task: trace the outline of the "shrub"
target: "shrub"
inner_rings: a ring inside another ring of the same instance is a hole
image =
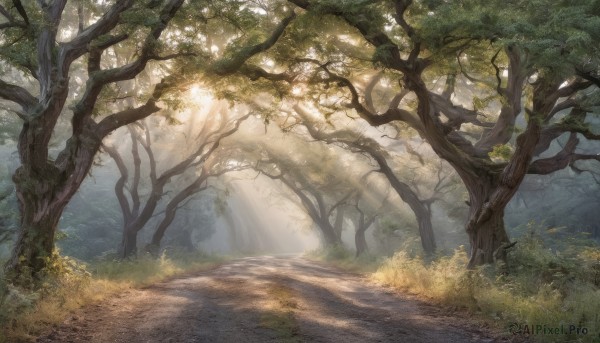
[[[134,260],[120,261],[104,261],[95,263],[90,266],[69,257],[61,257],[56,251],[44,272],[44,277],[30,289],[20,289],[7,282],[0,273],[0,333],[5,333],[4,337],[0,335],[0,342],[31,341],[50,325],[63,321],[69,312],[86,304],[95,302],[128,288],[151,284],[181,273],[203,270],[215,265],[224,259],[208,256],[202,253],[181,253],[172,258],[163,253],[158,260],[146,255]]]
[[[536,227],[532,225],[532,230],[517,238],[518,243],[510,254],[508,275],[501,273],[493,266],[485,266],[473,271],[466,270],[467,257],[464,247],[458,248],[451,257],[440,257],[430,263],[425,263],[421,257],[412,257],[404,252],[399,252],[384,262],[372,277],[385,284],[408,291],[440,304],[461,307],[483,315],[507,326],[513,323],[552,327],[563,326],[567,328],[572,325],[588,328],[589,335],[532,336],[545,342],[570,340],[577,341],[594,341],[600,333],[600,247],[591,245],[588,240],[571,240],[571,246],[561,251],[549,247],[549,242],[539,234]]]

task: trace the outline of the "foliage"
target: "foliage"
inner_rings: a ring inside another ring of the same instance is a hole
[[[108,280],[116,282],[125,282],[135,286],[141,286],[151,284],[172,276],[186,272],[190,272],[202,270],[222,261],[222,258],[210,256],[200,252],[187,253],[181,252],[174,252],[172,257],[167,257],[167,253],[164,251],[158,259],[152,258],[149,254],[145,254],[136,259],[122,260],[109,260],[96,263],[91,268],[94,278]]]
[[[145,256],[139,259],[119,262],[111,261],[104,261],[89,265],[68,257],[61,257],[56,251],[45,272],[46,276],[37,290],[23,289],[8,283],[0,272],[0,332],[7,336],[0,335],[0,342],[32,341],[49,326],[62,322],[69,312],[84,305],[100,301],[105,298],[132,287],[139,287],[160,281],[178,274],[196,272],[210,268],[224,259],[200,253],[186,254],[180,253],[168,258],[164,253],[159,260]]]
[[[351,251],[346,249],[343,245],[340,244],[328,247],[323,247],[307,253],[307,256],[317,259],[325,261],[331,261],[348,259],[352,257],[353,255]]]
[[[489,157],[493,160],[508,161],[511,157],[513,153],[513,150],[509,144],[499,144],[494,146],[492,151],[488,153]]]
[[[27,339],[31,333],[39,333],[39,329],[44,325],[60,319],[69,311],[80,306],[97,295],[92,289],[91,276],[85,265],[69,257],[61,257],[56,250],[49,259],[43,272],[44,277],[40,280],[22,280],[21,284],[36,284],[35,290],[25,289],[6,283],[4,277],[0,274],[0,303],[2,310],[0,314],[0,326],[7,335],[6,339],[14,339],[20,341]]]
[[[388,256],[393,255],[396,251],[401,250],[407,252],[411,257],[419,254],[423,255],[423,250],[415,223],[410,213],[396,209],[393,216],[387,215],[378,220],[377,224],[374,229],[373,235],[378,245],[375,249]]]
[[[85,182],[79,192],[75,195],[74,199],[64,212],[59,227],[59,232],[63,235],[62,239],[58,240],[57,244],[66,255],[89,261],[109,251],[116,249],[118,242],[121,237],[119,229],[121,216],[118,207],[112,196],[111,191],[105,183]]]
[[[422,37],[430,43],[430,47],[434,50],[441,48],[455,51],[466,40],[487,41],[507,47],[517,47],[526,51],[539,70],[557,75],[569,75],[584,61],[589,65],[599,62],[593,52],[595,43],[600,35],[600,20],[596,14],[600,2],[583,0],[566,2],[541,0],[531,1],[489,1],[484,3],[470,0],[448,2],[439,2],[437,6],[430,6],[429,11],[434,11],[436,16],[424,15],[420,25]],[[456,44],[447,44],[455,38]]]
[[[0,110],[0,145],[4,145],[12,141],[16,141],[20,127],[21,127],[21,123],[16,116],[6,113],[6,111]]]
[[[304,255],[311,260],[326,262],[344,270],[363,273],[375,271],[381,263],[381,258],[377,256],[368,253],[364,253],[356,259],[354,252],[347,249],[341,245],[337,245],[331,247],[321,248],[308,252]]]
[[[0,257],[2,254],[2,244],[10,241],[16,229],[18,221],[17,214],[18,213],[14,191],[14,187],[6,181],[7,178],[0,168]]]
[[[509,258],[509,274],[502,274],[492,266],[487,266],[474,270],[466,270],[467,256],[464,248],[459,248],[452,256],[440,258],[428,264],[420,258],[412,258],[402,251],[385,261],[373,276],[374,279],[391,286],[412,292],[422,297],[440,304],[466,309],[472,312],[476,312],[508,327],[511,323],[526,324],[537,324],[550,326],[571,325],[587,328],[590,333],[600,332],[600,319],[597,315],[600,304],[600,246],[583,246],[578,241],[569,241],[569,250],[557,251],[549,248],[545,242],[535,231],[517,238],[518,243]],[[593,341],[595,334],[586,336],[566,335],[561,337],[561,342],[563,338],[587,341]],[[548,336],[543,336],[544,341],[548,341]]]
[[[600,198],[600,185],[594,178],[595,174],[584,172],[577,174],[570,170],[564,170],[547,176],[526,178],[515,198],[508,206],[505,219],[507,226],[514,227],[510,230],[511,236],[519,236],[534,229],[553,249],[561,249],[561,243],[566,243],[570,240],[577,239],[589,240],[593,239],[600,240],[600,224],[597,219],[597,205]],[[582,170],[595,170],[594,165],[579,162],[576,167]]]

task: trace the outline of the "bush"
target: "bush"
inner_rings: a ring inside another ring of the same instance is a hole
[[[149,254],[144,254],[135,259],[101,261],[94,264],[92,268],[95,279],[99,280],[103,279],[113,281],[127,282],[132,286],[139,286],[151,284],[174,275],[199,270],[203,270],[220,262],[224,259],[208,255],[201,252],[188,253],[178,252],[174,252],[169,258],[164,251],[159,258],[154,258]]]
[[[376,256],[369,253],[365,253],[358,257],[355,257],[355,252],[347,249],[342,245],[336,245],[336,246],[317,249],[313,251],[308,252],[305,256],[312,260],[323,261],[333,265],[341,269],[353,272],[357,272],[366,273],[375,271],[382,262],[381,257]]]
[[[62,257],[56,252],[49,262],[44,274],[44,278],[31,289],[18,288],[7,282],[0,272],[0,330],[5,336],[0,335],[0,343],[17,341],[21,342],[32,341],[50,325],[62,322],[69,312],[86,304],[95,302],[128,288],[151,284],[181,273],[203,270],[215,265],[224,259],[209,256],[202,253],[181,253],[172,258],[164,254],[157,260],[145,255],[137,259],[124,261],[101,261],[90,266],[68,257]]]
[[[566,339],[577,341],[595,341],[600,333],[600,249],[598,245],[590,246],[589,241],[578,241],[581,245],[573,244],[562,252],[549,248],[548,244],[532,226],[532,230],[517,238],[518,243],[510,254],[508,275],[499,272],[492,266],[485,266],[473,271],[466,270],[467,256],[464,248],[459,248],[451,257],[441,257],[430,263],[424,262],[422,258],[409,256],[403,252],[399,252],[384,262],[373,276],[377,280],[385,284],[408,291],[440,304],[461,307],[483,315],[507,326],[512,323],[556,327],[562,325],[567,329],[571,325],[582,328],[586,327],[590,335],[532,336],[540,341],[551,342],[553,338],[560,342]]]

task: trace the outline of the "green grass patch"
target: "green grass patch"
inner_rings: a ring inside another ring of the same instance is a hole
[[[311,260],[318,261],[322,261],[343,270],[355,273],[360,273],[362,274],[375,272],[385,259],[368,253],[365,253],[358,257],[355,257],[355,253],[340,245],[337,246],[317,249],[306,253],[305,257]]]
[[[273,283],[268,285],[267,291],[269,298],[269,302],[267,311],[261,315],[259,326],[273,331],[278,342],[294,343],[302,341],[298,338],[299,328],[297,321],[294,314],[294,310],[299,306],[294,298],[294,294],[292,289],[283,285]]]

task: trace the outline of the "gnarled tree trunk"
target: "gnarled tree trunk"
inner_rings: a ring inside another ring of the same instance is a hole
[[[469,216],[466,227],[466,231],[469,237],[470,245],[470,254],[468,267],[472,268],[479,265],[494,263],[500,261],[506,262],[506,257],[507,249],[512,246],[505,228],[504,221],[504,210],[507,202],[493,202],[489,200],[502,188],[499,176],[491,175],[487,174],[475,178],[463,176],[463,180],[469,193]],[[512,193],[516,192],[518,184],[513,187]],[[505,192],[511,191],[504,185]]]
[[[469,237],[471,248],[469,263],[469,267],[473,267],[478,265],[494,263],[498,261],[506,261],[506,249],[510,246],[510,242],[504,226],[504,209],[498,209],[486,220],[479,223],[471,229],[467,231]]]
[[[92,165],[95,153],[100,145],[100,140],[94,136],[88,125],[84,125],[76,135],[69,140],[65,149],[58,157],[54,163],[48,162],[47,149],[43,146],[35,144],[41,140],[46,140],[44,128],[32,124],[24,126],[19,142],[19,153],[23,165],[16,170],[13,176],[20,213],[20,226],[18,236],[10,258],[5,267],[7,276],[11,278],[25,286],[33,286],[27,281],[39,279],[53,253],[56,231],[63,212],[87,175]],[[40,122],[47,125],[47,122]]]
[[[69,200],[58,203],[51,198],[55,190],[52,180],[44,179],[43,174],[39,179],[23,178],[20,174],[24,171],[20,169],[15,176],[16,188],[21,214],[21,220],[19,234],[10,260],[7,265],[10,272],[20,275],[24,278],[37,277],[37,273],[42,271],[52,254],[54,247],[54,239],[57,226],[64,208]]]

